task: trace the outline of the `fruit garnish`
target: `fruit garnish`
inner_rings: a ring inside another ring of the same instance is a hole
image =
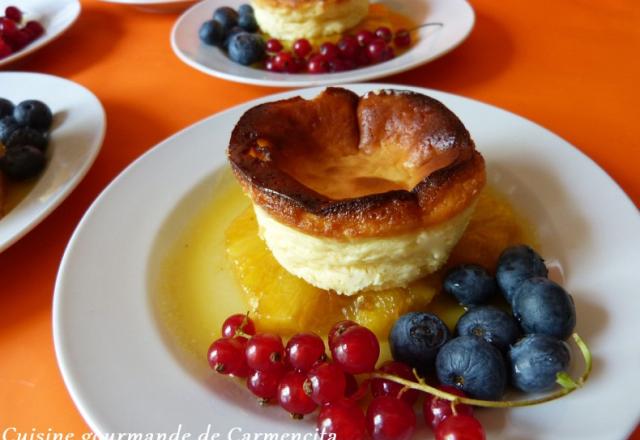
[[[303,372],[311,370],[314,365],[326,359],[324,342],[316,333],[301,333],[295,335],[289,340],[285,349],[288,363],[293,369]]]
[[[277,370],[271,372],[257,371],[253,372],[247,379],[246,386],[253,394],[259,398],[259,404],[265,404],[277,397],[279,383],[285,372],[285,370]]]
[[[246,345],[246,340],[237,338],[222,338],[213,342],[208,351],[208,361],[211,368],[218,373],[225,375],[232,375],[240,377],[246,377],[249,371],[244,353]]]
[[[454,414],[462,414],[472,416],[473,414],[473,409],[471,406],[463,404],[454,404],[450,401],[439,398],[428,393],[425,397],[423,404],[423,413],[426,424],[435,430],[440,423],[446,418]],[[464,398],[465,394],[457,388],[445,385],[441,385],[437,387],[441,390]]]
[[[518,325],[514,318],[509,314],[502,310],[492,306],[485,306],[483,305],[469,309],[458,321],[456,328],[456,333],[461,336],[477,336],[482,338],[493,345],[504,353],[514,344],[521,335]]]
[[[414,367],[423,372],[432,370],[434,362],[439,351],[451,337],[449,330],[442,320],[434,314],[425,312],[411,312],[400,317],[394,325],[389,336],[390,347],[394,359]]]
[[[461,403],[474,406],[492,408],[505,408],[531,406],[559,399],[583,387],[590,375],[592,368],[592,355],[587,345],[577,333],[573,333],[572,338],[579,349],[584,359],[585,367],[583,374],[577,379],[573,379],[565,372],[559,372],[556,376],[556,383],[560,385],[560,388],[550,394],[531,399],[511,400],[502,401],[498,400],[485,400],[458,396],[439,389],[427,384],[425,380],[414,371],[417,381],[415,382],[400,378],[396,376],[378,372],[374,372],[370,377],[385,379],[392,381],[411,389],[415,389],[438,397],[442,399],[448,400],[456,404]]]
[[[278,387],[278,401],[280,406],[291,414],[294,419],[301,419],[304,415],[312,413],[317,408],[317,404],[307,395],[304,389],[304,385],[307,378],[305,374],[297,371],[289,371],[282,378]]]
[[[373,397],[388,396],[401,399],[411,405],[415,403],[420,393],[415,390],[407,389],[396,383],[382,379],[372,379],[370,382],[371,393]],[[387,361],[381,365],[377,371],[384,373],[391,374],[409,380],[415,380],[412,370],[406,364],[396,361]]]
[[[564,342],[548,336],[539,334],[533,334],[524,337],[513,346],[509,352],[509,360],[512,366],[511,371],[511,383],[517,388],[526,392],[540,392],[552,390],[556,383],[556,379],[559,373],[565,372],[569,365],[571,357],[568,345]]]
[[[336,440],[364,440],[366,437],[366,421],[365,416],[362,410],[353,400],[343,399],[342,400],[325,405],[321,409],[317,419],[317,430],[320,435],[324,435],[320,438],[329,438],[329,434],[335,434]]]
[[[519,245],[507,248],[501,254],[499,258],[496,273],[496,279],[499,287],[506,300],[511,304],[518,289],[523,282],[528,279],[534,277],[547,277],[548,271],[541,256],[530,247],[525,245]]]
[[[379,356],[380,349],[379,343],[374,333],[367,328],[358,325],[347,328],[341,335],[336,338],[335,344],[331,350],[335,362],[343,368],[345,372],[353,374],[360,374],[373,371]]]
[[[443,422],[438,425],[434,432],[436,440],[485,440],[486,438],[483,428],[479,421],[475,418],[469,415],[463,414],[456,414],[446,418]]]
[[[285,368],[285,355],[281,337],[278,335],[267,333],[259,333],[251,337],[247,343],[245,352],[246,356],[246,362],[251,369],[267,372],[274,372]]]
[[[373,440],[409,440],[412,436],[416,426],[416,417],[412,407],[403,400],[387,396],[381,396],[373,399],[366,412],[367,430]]]
[[[279,40],[275,39],[268,39],[266,43],[266,50],[270,53],[275,53],[273,54],[280,52],[283,48],[283,46]]]
[[[256,331],[253,321],[249,318],[248,314],[235,314],[227,318],[223,323],[221,333],[223,337],[231,338],[236,336],[243,337],[247,337],[255,335]]]
[[[346,380],[345,373],[341,367],[335,363],[324,362],[313,367],[307,374],[307,381],[305,384],[305,391],[310,398],[316,403],[321,405],[337,401],[343,399],[346,393]]]
[[[499,290],[495,279],[482,266],[471,264],[463,264],[456,267],[448,272],[443,282],[443,290],[457,299],[459,303],[465,306],[474,306],[482,304],[489,300]]]

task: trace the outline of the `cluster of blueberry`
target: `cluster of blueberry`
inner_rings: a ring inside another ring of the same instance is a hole
[[[23,16],[22,11],[15,6],[8,6],[5,10],[5,15],[0,18],[0,59],[7,57],[25,47],[38,38],[44,33],[44,27],[36,20],[28,21],[22,27]]]
[[[48,106],[41,101],[33,100],[23,101],[16,106],[9,100],[0,98],[0,169],[9,178],[13,180],[24,180],[39,174],[43,169],[46,163],[45,155],[49,140],[49,132],[52,122],[52,113]]]
[[[230,7],[220,7],[215,10],[212,19],[203,23],[200,28],[199,33],[200,40],[207,45],[217,46],[227,51],[228,55],[234,62],[244,65],[250,65],[262,61],[266,55],[266,49],[264,39],[257,33],[258,27],[252,7],[246,3],[239,7],[237,11]]]
[[[508,248],[500,256],[495,279],[482,268],[474,265],[460,265],[449,272],[442,288],[468,309],[456,324],[457,336],[453,338],[446,326],[437,316],[429,313],[410,313],[401,317],[395,324],[390,335],[390,342],[394,359],[399,360],[423,372],[435,370],[440,383],[458,388],[471,397],[487,400],[501,400],[508,382],[525,393],[547,391],[556,386],[557,375],[568,368],[570,361],[570,351],[564,340],[572,334],[576,323],[575,308],[572,298],[562,287],[547,278],[548,272],[542,258],[528,246],[521,245]],[[514,314],[487,304],[498,291],[502,293]]]

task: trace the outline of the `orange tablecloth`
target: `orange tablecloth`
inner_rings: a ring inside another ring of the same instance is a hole
[[[68,396],[55,361],[51,330],[51,303],[56,272],[67,241],[85,210],[109,181],[138,156],[179,129],[222,109],[279,90],[235,84],[209,77],[182,64],[170,51],[169,32],[177,16],[152,14],[91,0],[84,0],[81,18],[66,35],[11,69],[43,72],[69,78],[91,89],[105,105],[108,121],[105,143],[97,161],[81,185],[45,222],[0,256],[0,428],[16,426],[19,431],[45,430],[83,432],[88,430]],[[639,207],[640,203],[640,110],[640,8],[637,0],[584,1],[556,0],[552,2],[473,0],[478,22],[468,40],[453,52],[425,66],[382,81],[430,87],[468,96],[511,110],[544,125],[583,150],[611,175]],[[632,438],[640,439],[640,430]]]

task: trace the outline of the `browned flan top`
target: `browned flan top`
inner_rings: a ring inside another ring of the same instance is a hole
[[[458,118],[440,102],[427,96],[411,92],[392,90],[383,90],[360,97],[348,90],[340,88],[328,88],[313,100],[306,100],[300,97],[259,105],[247,111],[240,119],[232,133],[228,154],[235,175],[252,201],[280,222],[309,234],[334,238],[377,237],[407,233],[443,222],[461,212],[473,202],[485,183],[485,165],[467,130]]]
[[[348,3],[354,0],[252,0],[251,3],[255,5],[262,5],[272,7],[291,9],[293,10],[315,4],[319,4],[326,8],[328,8],[334,5]]]

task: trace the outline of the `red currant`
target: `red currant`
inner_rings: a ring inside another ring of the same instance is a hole
[[[352,374],[346,373],[345,374],[346,385],[345,388],[345,397],[349,398],[353,396],[357,393],[359,389],[359,385],[356,379]]]
[[[281,51],[275,55],[274,60],[274,64],[277,70],[283,72],[290,72],[294,69],[295,63],[294,57],[292,53],[287,51]]]
[[[486,440],[484,429],[478,420],[472,416],[463,414],[459,414],[457,415],[452,415],[443,420],[437,427],[435,431],[435,440]]]
[[[412,407],[403,400],[394,398],[389,396],[381,396],[372,400],[367,410],[366,418],[367,420],[367,429],[373,440],[409,440],[413,434],[416,426],[416,418]]]
[[[273,53],[277,53],[281,51],[283,47],[280,41],[276,39],[268,39],[266,43],[266,48],[267,52]]]
[[[411,37],[409,32],[405,29],[401,29],[396,32],[394,39],[394,43],[397,47],[402,48],[410,46],[411,42]]]
[[[274,72],[278,72],[278,70],[276,69],[273,57],[268,57],[265,59],[264,66],[267,71]]]
[[[378,27],[375,32],[375,36],[382,39],[383,40],[387,43],[391,42],[392,38],[392,34],[391,30],[387,27]]]
[[[324,56],[320,55],[316,55],[309,58],[307,66],[308,72],[314,74],[318,74],[325,73],[329,71],[329,66],[328,62]]]
[[[379,343],[374,333],[370,330],[364,327],[358,325],[349,328],[337,338],[336,344],[332,350],[333,360],[342,367],[344,371],[353,374],[358,374],[370,372],[374,370],[380,351]]]
[[[22,13],[17,7],[13,6],[8,6],[5,10],[5,16],[10,19],[17,23],[20,23],[22,19]]]
[[[7,57],[13,53],[11,46],[9,46],[1,37],[0,40],[0,59]]]
[[[5,38],[5,40],[12,40],[19,32],[17,24],[12,20],[8,18],[2,17],[0,20],[0,35],[3,35]]]
[[[375,39],[375,35],[370,31],[366,30],[360,30],[356,35],[357,40],[360,45],[361,46],[365,47],[369,45],[369,43]]]
[[[245,377],[250,374],[244,354],[246,343],[247,342],[237,338],[221,338],[212,343],[208,351],[208,361],[211,368],[220,374],[229,375],[233,375],[239,377]]]
[[[384,40],[377,38],[371,42],[367,47],[367,53],[370,59],[374,62],[378,62],[382,60],[383,53],[387,47],[387,45]]]
[[[236,332],[239,331],[248,335],[255,335],[256,331],[255,326],[253,322],[247,315],[241,314],[234,314],[225,320],[222,326],[222,336],[230,338],[236,336]]]
[[[25,25],[24,27],[25,31],[29,32],[33,40],[37,39],[38,38],[42,35],[44,34],[44,29],[42,25],[37,21],[28,21]]]
[[[348,35],[341,38],[337,44],[341,57],[345,59],[353,59],[355,58],[359,48],[359,44],[357,38],[353,36]]]
[[[253,336],[248,342],[245,349],[247,363],[251,369],[267,372],[273,372],[284,369],[284,348],[280,336],[274,334],[260,333]]]
[[[448,400],[439,398],[430,394],[425,397],[423,405],[423,412],[426,424],[435,430],[442,421],[453,414],[451,405],[453,404]],[[473,416],[473,409],[471,406],[464,404],[456,404],[456,412],[459,414]],[[437,387],[446,392],[458,396],[463,397],[466,395],[455,387],[444,385]]]
[[[341,368],[336,363],[323,363],[317,365],[308,372],[307,377],[307,381],[305,385],[305,391],[311,398],[315,402],[320,405],[336,401],[345,397],[346,381],[345,375]]]
[[[364,440],[366,437],[366,421],[365,416],[362,410],[355,402],[344,399],[323,406],[318,416],[317,423],[317,429],[321,438],[329,438],[331,434],[335,434],[336,440]]]
[[[394,49],[390,46],[387,46],[383,51],[381,57],[381,61],[388,61],[394,58],[395,58],[395,53]]]
[[[328,342],[329,348],[332,352],[336,344],[338,338],[349,328],[355,326],[359,326],[356,322],[349,320],[344,320],[336,323],[330,330],[328,336]]]
[[[307,372],[317,363],[326,359],[324,342],[321,337],[314,333],[301,333],[293,336],[289,341],[286,347],[286,352],[288,361],[292,368],[303,372]]]
[[[281,407],[287,411],[295,418],[299,418],[314,411],[318,405],[305,393],[304,386],[306,379],[306,375],[296,371],[288,371],[282,378],[278,387],[278,401]]]
[[[320,54],[324,56],[328,61],[331,61],[338,58],[340,54],[340,52],[335,44],[328,42],[324,43],[320,46]]]
[[[411,405],[413,405],[419,396],[419,391],[412,389],[407,389],[399,396],[400,391],[403,389],[403,386],[394,382],[382,379],[371,379],[371,392],[374,397],[383,396],[389,396],[399,398],[401,398]],[[407,380],[415,381],[414,375],[410,367],[403,363],[394,361],[386,361],[379,369],[380,372],[394,375]]]
[[[351,70],[355,68],[355,63],[351,60],[346,60],[338,58],[329,62],[329,68],[331,72],[341,72]]]
[[[247,387],[253,394],[259,398],[261,403],[265,403],[277,396],[279,382],[284,374],[284,370],[281,370],[273,372],[268,372],[256,371],[248,377],[246,383]]]
[[[294,42],[293,46],[293,50],[296,55],[301,58],[305,58],[312,51],[312,47],[310,43],[307,39],[299,39]]]

